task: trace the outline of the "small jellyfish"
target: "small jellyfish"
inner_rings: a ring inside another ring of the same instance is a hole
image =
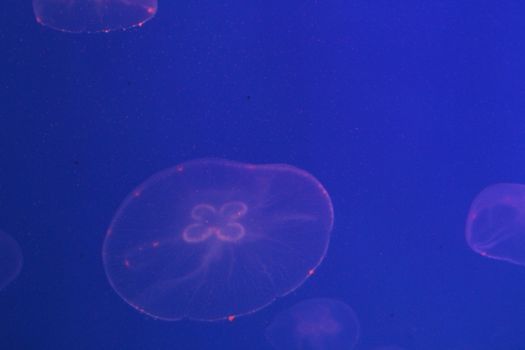
[[[153,17],[157,10],[157,0],[33,0],[33,10],[37,22],[45,26],[61,31],[78,33],[87,32],[106,32],[124,29],[136,26],[140,26]]]
[[[356,315],[350,306],[340,301],[322,298],[301,301],[289,309],[279,314],[269,326],[266,331],[266,336],[271,345],[277,350],[352,350],[359,339],[360,327]]]
[[[299,287],[316,269],[326,254],[333,222],[332,204],[327,192],[318,180],[308,173],[292,166],[280,164],[268,165],[255,165],[214,159],[187,162],[154,175],[133,191],[124,201],[113,218],[104,241],[102,255],[106,273],[111,286],[125,301],[138,310],[153,317],[166,320],[190,319],[203,320],[233,319],[237,316],[255,312]]]
[[[17,277],[21,270],[23,260],[21,250],[19,245],[13,238],[2,231],[0,231],[0,291],[4,288],[9,284]]]
[[[525,185],[519,184],[501,183],[487,187],[477,195],[471,205],[466,224],[466,240],[469,246],[480,255],[521,265],[525,265]]]

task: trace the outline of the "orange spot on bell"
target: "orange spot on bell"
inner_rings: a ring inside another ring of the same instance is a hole
[[[233,322],[235,319],[236,318],[235,315],[229,315],[227,318],[228,321]]]

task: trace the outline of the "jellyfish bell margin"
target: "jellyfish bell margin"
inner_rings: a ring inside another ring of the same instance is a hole
[[[157,0],[33,0],[33,10],[36,22],[46,27],[59,31],[73,33],[105,33],[139,27],[154,17],[157,11]]]

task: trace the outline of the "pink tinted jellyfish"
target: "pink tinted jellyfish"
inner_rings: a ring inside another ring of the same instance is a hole
[[[156,14],[157,8],[157,0],[33,0],[33,10],[37,22],[45,26],[61,31],[78,33],[87,32],[107,32],[115,30],[119,30],[142,25]]]
[[[471,205],[466,224],[466,241],[473,250],[483,256],[520,265],[525,265],[525,185],[519,184],[501,183],[487,187],[477,195]]]
[[[268,327],[266,331],[266,336],[271,345],[278,350],[352,350],[359,339],[360,328],[357,317],[351,307],[340,301],[323,298],[305,300],[279,314]]]
[[[0,232],[0,291],[4,288],[9,284],[17,277],[21,270],[23,261],[21,250],[18,244],[12,237],[1,231]]]
[[[153,317],[166,320],[177,320],[183,318],[202,320],[230,319],[257,311],[299,287],[315,270],[326,254],[333,222],[333,210],[329,195],[320,182],[307,172],[288,165],[254,165],[215,159],[187,162],[156,174],[135,189],[124,201],[113,218],[104,242],[102,255],[107,276],[112,288],[131,306]]]

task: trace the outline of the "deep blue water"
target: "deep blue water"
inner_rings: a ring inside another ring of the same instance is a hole
[[[525,43],[524,3],[516,2],[406,1],[399,5],[389,1],[161,1],[157,16],[141,28],[105,34],[68,34],[44,28],[35,22],[30,0],[6,0],[0,15],[0,228],[18,240],[24,255],[24,269],[15,281],[0,293],[0,349],[270,349],[263,332],[277,313],[308,297],[338,298],[354,308],[363,330],[357,349],[366,350],[380,344],[397,344],[409,350],[525,350],[525,267],[485,258],[471,251],[463,238],[469,203],[481,189],[495,182],[525,182]],[[107,282],[101,259],[102,243],[112,216],[129,191],[155,172],[194,158],[216,157],[251,163],[290,163],[314,174],[330,193],[336,214],[329,254],[314,276],[296,291],[255,314],[227,322],[156,321],[141,314],[122,301]]]

